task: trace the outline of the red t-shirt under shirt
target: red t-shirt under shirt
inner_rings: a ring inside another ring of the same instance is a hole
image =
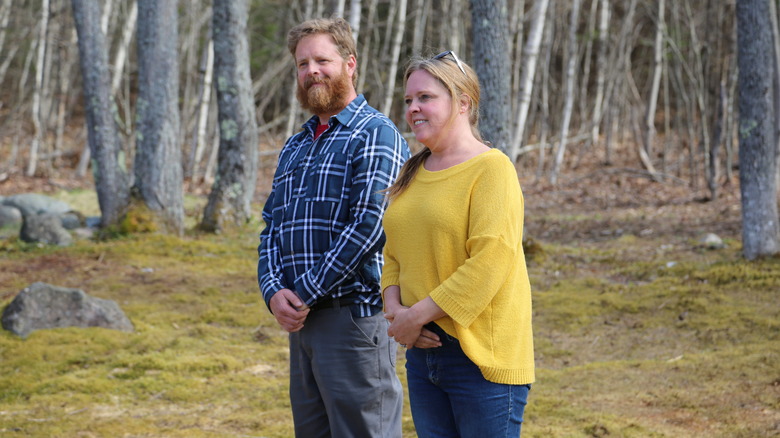
[[[329,126],[328,124],[318,124],[314,134],[314,139],[316,140],[320,135],[326,131]]]

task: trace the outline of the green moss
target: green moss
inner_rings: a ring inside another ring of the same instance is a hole
[[[36,331],[25,341],[3,330],[0,337],[0,435],[62,437],[85,436],[132,436],[207,437],[244,436],[286,437],[293,436],[288,394],[288,338],[262,302],[254,275],[260,222],[217,235],[189,230],[182,238],[136,231],[104,242],[78,241],[70,248],[37,247],[12,240],[0,242],[0,305],[6,306],[17,292],[34,281],[84,289],[89,294],[117,301],[136,327],[134,334],[98,329],[64,329]],[[780,410],[777,388],[780,369],[777,346],[780,341],[780,261],[773,259],[745,262],[735,245],[720,251],[700,251],[670,235],[658,240],[627,233],[619,238],[608,237],[601,241],[536,242],[545,256],[528,258],[532,281],[537,379],[532,388],[523,429],[523,437],[692,437],[696,436],[731,437],[767,436],[775,431],[770,413]],[[601,217],[596,213],[549,218],[577,228],[606,220],[634,220],[633,216]],[[205,198],[184,199],[189,222],[195,223]],[[407,402],[403,419],[404,437],[416,436]],[[402,383],[406,380],[403,356],[399,355],[398,370]]]

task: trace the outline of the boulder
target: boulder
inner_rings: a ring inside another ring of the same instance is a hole
[[[717,235],[713,233],[707,233],[699,239],[699,243],[703,246],[708,249],[721,249],[726,247],[726,246],[722,239]]]
[[[134,328],[131,322],[123,312],[115,301],[97,298],[86,294],[83,290],[59,287],[40,282],[36,282],[21,291],[16,297],[4,310],[2,316],[2,327],[25,339],[32,332],[36,330],[66,327],[100,327],[128,332],[132,332]]]
[[[31,243],[39,243],[63,246],[70,246],[73,242],[73,238],[69,232],[63,227],[61,219],[59,215],[50,213],[42,214],[24,214],[22,227],[20,233],[20,237],[23,241]]]
[[[18,208],[11,206],[4,205],[0,204],[0,228],[11,227],[17,227],[21,225],[22,221],[22,216],[21,212]]]
[[[59,215],[62,225],[65,229],[72,230],[86,226],[86,218],[80,213],[76,211],[70,211]]]
[[[22,211],[23,216],[29,213],[37,214],[46,213],[51,213],[59,215],[66,213],[72,210],[70,205],[66,203],[41,194],[29,193],[9,196],[3,199],[3,205],[15,207]]]

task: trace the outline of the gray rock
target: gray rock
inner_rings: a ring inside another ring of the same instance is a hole
[[[66,229],[71,230],[85,226],[85,219],[83,215],[78,212],[74,211],[70,211],[59,215],[61,222],[62,226]]]
[[[0,228],[15,226],[20,226],[22,222],[22,216],[21,211],[17,208],[12,206],[0,205]]]
[[[699,243],[703,246],[709,249],[718,249],[725,248],[725,244],[719,236],[713,233],[708,233],[699,239]]]
[[[84,222],[86,227],[89,228],[98,228],[100,225],[101,221],[101,217],[89,216],[90,217],[86,217]]]
[[[63,227],[59,215],[48,213],[42,214],[25,214],[23,218],[23,223],[20,234],[20,237],[24,242],[49,244],[63,246],[70,246],[73,242],[73,238],[67,230]]]
[[[86,294],[83,290],[59,287],[37,281],[23,290],[16,297],[4,310],[2,316],[2,327],[25,339],[34,330],[68,327],[100,327],[128,332],[132,332],[134,328],[130,321],[115,301],[97,298]]]
[[[12,206],[21,210],[23,215],[30,213],[40,214],[45,213],[63,214],[72,210],[69,204],[44,195],[32,193],[13,195],[4,199],[2,203],[7,206]]]

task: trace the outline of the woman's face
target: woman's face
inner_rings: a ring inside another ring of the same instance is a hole
[[[416,139],[430,149],[434,150],[448,132],[446,128],[450,121],[452,110],[452,99],[447,89],[435,78],[425,70],[417,70],[410,75],[407,81],[404,100],[407,106],[406,113],[406,120],[415,135]]]

